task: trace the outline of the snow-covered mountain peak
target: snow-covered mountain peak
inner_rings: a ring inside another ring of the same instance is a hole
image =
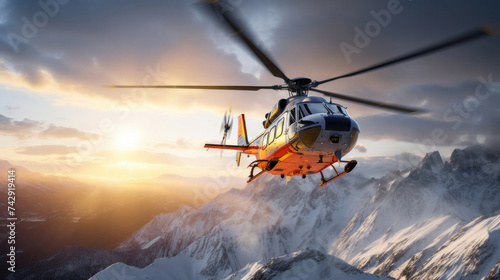
[[[486,147],[481,145],[476,145],[462,150],[460,149],[455,149],[451,155],[450,160],[450,165],[452,170],[457,172],[461,172],[490,173],[493,171],[500,171],[500,153],[491,148]],[[491,169],[495,168],[496,170]]]
[[[307,279],[311,280],[328,279],[374,279],[394,279],[387,277],[378,277],[366,273],[348,264],[342,260],[333,256],[325,254],[317,250],[306,248],[293,253],[273,258],[266,262],[264,261],[248,264],[240,270],[224,278],[224,280],[241,279],[273,279],[277,280],[294,279]]]
[[[137,279],[161,274],[180,279],[270,279],[288,279],[313,264],[310,276],[297,279],[365,279],[376,279],[375,275],[368,275],[347,265],[343,261],[368,273],[404,279],[420,279],[473,276],[470,280],[490,275],[497,277],[500,244],[498,238],[500,207],[500,154],[481,146],[456,151],[445,164],[438,152],[428,154],[414,170],[394,171],[379,179],[357,178],[355,174],[347,175],[322,188],[318,187],[316,177],[294,178],[288,183],[276,176],[264,175],[242,189],[234,189],[219,195],[214,200],[199,208],[184,208],[172,213],[159,215],[129,238],[120,248],[139,251],[158,258],[153,264],[140,270],[124,267]],[[101,279],[110,273],[109,268],[94,279]],[[174,270],[181,267],[184,274],[178,275]],[[466,267],[459,260],[467,260]]]
[[[444,164],[441,156],[439,152],[438,151],[434,151],[434,152],[426,154],[426,155],[422,160],[416,168],[421,170],[423,169],[436,171],[440,171]]]
[[[414,181],[420,185],[426,185],[430,182],[438,179],[440,171],[443,169],[444,165],[443,161],[439,152],[436,151],[431,153],[426,154],[426,155],[413,171],[412,170],[408,176],[408,179]]]

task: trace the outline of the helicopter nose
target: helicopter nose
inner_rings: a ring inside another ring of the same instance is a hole
[[[325,119],[325,130],[328,131],[350,131],[351,129],[351,120],[349,117],[342,115],[328,115],[324,117]]]
[[[321,131],[321,126],[313,126],[315,127],[311,127],[305,128],[299,131],[299,133],[298,133],[302,143],[306,145],[308,147],[312,147],[319,135]]]

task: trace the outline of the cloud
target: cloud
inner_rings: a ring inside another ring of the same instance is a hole
[[[25,118],[24,120],[20,121],[16,121],[12,119],[0,114],[0,134],[6,135],[10,135],[16,137],[20,139],[29,137],[33,135],[35,131],[42,129],[42,123]]]
[[[156,176],[166,172],[173,174],[187,174],[187,176],[194,177],[206,176],[211,178],[233,176],[242,177],[246,177],[249,171],[242,167],[236,167],[233,156],[225,157],[221,160],[218,153],[212,154],[201,151],[196,157],[181,156],[171,153],[155,152],[144,150],[133,150],[129,151],[115,150],[109,150],[97,151],[86,154],[77,147],[73,150],[69,147],[71,152],[51,159],[45,163],[53,168],[52,172],[58,175],[78,175],[102,177],[129,178],[142,178]]]
[[[53,155],[65,155],[71,153],[75,148],[76,147],[72,147],[63,145],[37,145],[35,146],[30,146],[24,147],[18,150],[17,152],[21,154],[30,155],[42,156]]]
[[[255,69],[255,63],[235,41],[214,31],[213,24],[193,10],[190,1],[122,1],[72,1],[60,6],[58,12],[25,43],[20,43],[17,54],[9,41],[8,34],[22,35],[25,18],[31,20],[36,13],[43,10],[37,1],[4,1],[5,20],[0,23],[0,52],[2,67],[14,77],[20,77],[24,86],[38,89],[46,87],[45,93],[107,102],[119,100],[132,94],[132,90],[102,89],[101,84],[255,84],[270,85],[283,83],[260,66]],[[385,9],[386,3],[376,4],[370,1],[343,4],[341,9],[336,1],[295,1],[293,5],[284,5],[280,1],[233,1],[256,34],[289,77],[304,76],[319,80],[354,70],[435,42],[476,26],[487,20],[498,21],[497,5],[488,1],[443,1],[439,3],[404,2],[404,11],[399,15],[394,15],[389,25],[353,58],[353,63],[347,63],[339,47],[340,42],[353,42],[355,25],[362,27],[374,18],[370,12]],[[354,80],[325,85],[324,89],[338,91],[358,96],[394,101],[403,100],[397,90],[403,85],[420,81],[467,78],[467,73],[493,72],[498,64],[488,59],[498,48],[498,42],[488,38],[460,48],[453,56],[438,56],[422,61],[412,61],[411,67],[401,66],[358,77]],[[182,91],[150,90],[144,103],[164,107],[172,110],[199,109],[223,111],[228,103],[245,108],[248,114],[268,112],[278,97],[286,97],[286,92],[277,95],[270,91],[254,92]],[[366,108],[354,106],[356,114],[365,114]],[[452,12],[435,13],[437,11],[447,11],[452,6]]]
[[[191,149],[195,147],[199,149],[200,145],[198,145],[193,141],[189,139],[183,138],[179,138],[174,144],[170,143],[159,143],[154,146],[155,148],[159,148],[178,149]]]
[[[358,156],[357,158],[358,164],[353,172],[359,173],[366,177],[372,177],[379,178],[385,175],[387,172],[395,170],[403,171],[409,168],[413,168],[424,158],[420,155],[405,152],[405,153],[398,154],[393,156]]]
[[[94,138],[98,138],[98,135],[93,134],[80,131],[80,130],[74,128],[57,126],[50,124],[49,126],[38,134],[38,137],[42,139],[53,138],[74,138],[83,139]]]
[[[15,110],[19,110],[21,108],[18,106],[8,106],[8,105],[4,107],[6,110],[11,111]]]
[[[357,144],[356,146],[356,150],[362,153],[366,153],[367,152],[367,148],[365,146],[361,144]]]
[[[97,135],[81,131],[77,129],[68,127],[57,126],[53,124],[49,124],[48,126],[43,122],[31,120],[26,118],[21,121],[17,121],[13,119],[0,114],[0,135],[11,136],[15,137],[19,139],[34,138],[47,139],[76,138],[81,139],[96,138]]]
[[[4,6],[0,11],[0,82],[8,88],[19,87],[29,88],[41,95],[56,95],[61,104],[89,104],[108,108],[115,102],[126,107],[128,101],[183,113],[209,111],[223,113],[230,103],[239,112],[255,118],[262,118],[277,100],[288,96],[286,91],[277,92],[269,90],[249,92],[186,90],[154,90],[104,89],[102,84],[274,85],[283,82],[268,73],[233,39],[229,38],[191,8],[191,1],[153,0],[70,1],[65,5],[60,5],[58,13],[26,43],[21,43],[17,53],[9,42],[8,34],[22,34],[23,18],[32,19],[34,14],[40,11],[39,1],[2,1]],[[356,26],[363,28],[373,17],[371,12],[386,9],[387,1],[354,1],[342,3],[341,8],[338,1],[291,1],[293,5],[278,1],[253,0],[240,2],[238,8],[261,42],[290,78],[304,76],[318,81],[353,71],[452,37],[488,21],[496,23],[500,19],[498,1],[400,1],[404,6],[403,13],[393,16],[390,23],[348,62],[339,48],[341,42],[353,43]],[[497,36],[482,39],[441,52],[370,73],[322,85],[321,89],[388,102],[428,108],[433,112],[418,117],[402,116],[339,100],[333,100],[349,107],[349,112],[361,124],[361,139],[389,139],[412,143],[430,140],[431,146],[464,145],[482,141],[498,144],[500,119],[496,105],[500,101],[493,97],[484,102],[466,118],[453,109],[454,104],[463,103],[479,83],[476,77],[492,75],[494,82],[499,80],[498,72],[500,41]],[[63,139],[84,139],[96,137],[77,128],[58,126],[56,120],[11,119],[0,114],[0,134],[18,138]],[[213,160],[179,157],[158,153],[128,153],[120,158],[110,153],[101,153],[98,160],[105,161],[107,156],[119,160],[144,162],[171,169],[189,166],[208,172],[216,168]],[[198,144],[182,138],[173,143],[158,143],[155,148],[187,149]],[[64,153],[63,147],[46,149],[39,147],[20,151],[26,153]],[[385,160],[373,160],[373,170]],[[95,163],[90,160],[82,165],[91,166]],[[363,145],[358,145],[357,150],[363,154]],[[173,118],[164,122],[179,121]],[[128,106],[129,111],[138,107]]]
[[[405,94],[408,98],[408,103],[413,104],[414,100],[420,98],[426,100],[426,108],[431,109],[429,114],[417,116],[394,114],[385,114],[366,116],[356,118],[362,128],[362,137],[375,140],[389,139],[413,143],[421,143],[430,147],[447,146],[467,146],[479,143],[486,138],[500,138],[500,129],[498,125],[500,121],[500,111],[497,106],[500,102],[500,94],[479,81],[469,81],[447,86],[432,84],[410,88]]]
[[[125,161],[141,163],[152,164],[163,164],[177,162],[181,162],[182,158],[179,157],[172,154],[166,153],[152,152],[140,150],[132,151],[118,151],[109,150],[95,153],[94,156],[101,159],[99,161],[110,162],[116,162]]]
[[[72,1],[65,5],[61,5],[57,14],[26,43],[19,44],[19,52],[15,52],[6,34],[20,34],[25,23],[21,20],[24,16],[29,19],[42,8],[35,2],[20,5],[14,1],[7,2],[5,8],[8,12],[8,18],[0,28],[4,31],[0,37],[0,53],[4,66],[11,74],[11,79],[21,76],[25,86],[49,93],[98,100],[120,100],[133,94],[133,90],[105,89],[100,86],[104,84],[135,84],[139,85],[170,84],[255,84],[260,82],[251,74],[246,74],[238,71],[238,60],[234,59],[234,54],[229,54],[210,41],[205,25],[206,19],[197,17],[189,2],[169,1],[135,1],[128,0],[96,3]],[[189,109],[223,109],[230,103],[237,106],[246,104],[241,97],[227,92],[209,91],[185,91],[147,90],[147,98],[143,102],[151,105],[167,107],[174,110]],[[222,104],[218,101],[224,97],[229,103]],[[269,25],[262,29],[270,33]],[[255,11],[255,14],[261,16],[262,11]],[[255,110],[257,103],[248,110]],[[234,47],[235,42],[227,42]]]

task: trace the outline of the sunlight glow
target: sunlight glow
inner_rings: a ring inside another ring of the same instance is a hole
[[[115,139],[116,143],[118,149],[123,150],[131,150],[137,147],[138,141],[139,140],[138,135],[138,131],[130,128],[125,128],[117,133],[116,140]]]

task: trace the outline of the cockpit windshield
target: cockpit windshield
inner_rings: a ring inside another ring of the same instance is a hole
[[[313,114],[321,113],[332,114],[342,114],[347,116],[347,112],[344,107],[340,106],[341,105],[326,103],[314,103],[310,102],[312,103],[302,103],[298,105],[298,119],[301,119],[306,116]]]
[[[348,116],[347,110],[342,106],[337,104],[331,103],[327,103],[325,104],[333,113],[337,113],[344,114],[346,116]]]

